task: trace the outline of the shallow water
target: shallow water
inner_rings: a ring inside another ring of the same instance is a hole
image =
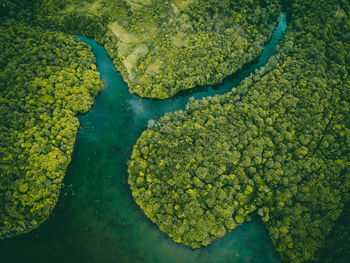
[[[146,126],[149,119],[157,119],[165,113],[184,108],[191,96],[198,98],[224,93],[236,86],[253,71],[265,65],[276,50],[276,46],[286,31],[286,23],[285,14],[283,14],[271,40],[267,43],[259,60],[214,89],[213,87],[197,88],[165,101],[145,99],[129,94],[127,87],[119,73],[115,71],[111,60],[103,47],[98,45],[94,40],[78,36],[82,41],[90,45],[96,57],[98,69],[106,87],[97,98],[91,112],[79,117],[81,125],[77,138],[72,160],[67,172],[59,201],[49,219],[39,228],[27,234],[0,242],[0,263],[31,262],[73,262],[77,263],[100,262],[104,263],[115,262],[226,262],[238,263],[251,262],[261,263],[265,262],[274,263],[280,261],[262,224],[257,221],[246,223],[227,234],[221,239],[214,241],[209,247],[193,250],[180,244],[175,243],[147,218],[133,200],[127,181],[127,162],[131,154],[132,147]]]

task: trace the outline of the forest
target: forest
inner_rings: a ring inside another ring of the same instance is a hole
[[[181,1],[177,0],[167,1],[156,0],[142,1],[125,0],[121,1],[101,0],[94,1],[60,0],[39,2],[38,12],[35,17],[38,24],[49,26],[55,29],[59,28],[65,32],[92,36],[105,47],[114,64],[127,83],[130,91],[142,97],[163,99],[171,97],[180,91],[200,85],[216,84],[256,58],[261,52],[264,44],[269,38],[280,14],[280,3],[276,0],[265,1],[257,0],[232,1],[226,0],[193,0]]]
[[[288,12],[289,20],[288,31],[281,44],[278,53],[269,62],[267,66],[244,80],[240,86],[226,94],[200,100],[193,100],[187,105],[186,110],[167,114],[142,134],[134,147],[129,166],[129,182],[133,196],[146,215],[174,240],[194,248],[207,245],[249,219],[253,212],[260,216],[277,251],[285,262],[319,261],[316,252],[324,246],[324,242],[349,199],[350,179],[349,166],[350,126],[349,101],[350,82],[348,77],[350,57],[350,34],[349,3],[345,1],[293,1]]]
[[[89,49],[69,34],[80,34],[93,37],[106,48],[116,67],[122,74],[132,91],[135,83],[139,83],[144,90],[134,91],[139,95],[145,97],[166,98],[173,95],[182,89],[192,88],[194,85],[215,83],[240,68],[260,54],[264,43],[269,38],[280,11],[278,1],[274,0],[267,3],[256,0],[233,3],[229,1],[172,1],[168,3],[161,1],[147,1],[147,8],[141,8],[143,3],[134,4],[138,1],[85,1],[67,0],[63,1],[33,0],[24,2],[17,0],[0,0],[0,15],[5,18],[0,24],[1,32],[1,80],[0,84],[2,121],[0,127],[1,144],[0,211],[0,238],[8,237],[29,231],[37,227],[47,219],[57,201],[64,175],[70,161],[79,122],[75,116],[89,110],[97,93],[102,87],[93,56]],[[158,67],[161,63],[160,58],[165,59],[166,67],[161,67],[162,72],[154,76],[145,70],[152,63]],[[133,74],[138,76],[132,84],[129,80],[131,74],[125,72],[125,60],[130,61]],[[141,77],[151,78],[148,85],[138,78]],[[156,30],[153,35],[144,32]],[[169,79],[176,79],[177,84],[173,81],[169,84]],[[196,72],[190,72],[187,67],[191,67]],[[143,47],[148,51],[141,55]],[[143,64],[144,70],[137,69]],[[180,48],[181,43],[186,45]]]
[[[97,93],[101,90],[103,85],[95,65],[95,60],[89,48],[72,36],[57,32],[30,27],[13,20],[8,20],[0,25],[0,111],[1,115],[0,136],[0,239],[27,232],[37,227],[49,216],[57,201],[65,173],[70,160],[79,123],[75,116],[79,113],[84,113],[89,110]]]
[[[266,66],[243,81],[241,85],[226,94],[197,100],[192,99],[185,110],[166,114],[144,132],[135,144],[128,167],[128,181],[134,199],[148,217],[176,242],[195,248],[206,246],[256,215],[261,218],[278,253],[284,262],[334,262],[328,252],[335,249],[344,257],[337,258],[338,262],[347,262],[349,241],[350,137],[349,91],[350,37],[350,3],[345,0],[288,0],[288,31],[281,43],[277,53]],[[79,34],[94,38],[105,47],[115,66],[127,83],[130,91],[142,97],[162,99],[168,98],[183,90],[219,82],[259,56],[265,43],[270,37],[281,11],[281,1],[246,0],[242,1],[198,0],[144,0],[96,0],[34,0],[30,1],[0,0],[0,62],[0,239],[10,237],[30,231],[46,220],[56,204],[67,167],[70,162],[79,123],[77,115],[89,111],[95,97],[103,87],[91,50],[72,35]]]

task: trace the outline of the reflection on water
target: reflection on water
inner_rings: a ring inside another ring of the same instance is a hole
[[[115,262],[220,262],[262,262],[280,262],[262,225],[256,221],[244,224],[222,238],[213,242],[209,247],[193,250],[180,244],[175,243],[147,218],[133,200],[127,182],[127,162],[135,142],[147,125],[152,125],[151,119],[156,120],[166,112],[184,108],[191,96],[198,98],[224,93],[236,86],[243,79],[256,69],[266,64],[269,57],[275,52],[276,46],[286,30],[285,14],[283,14],[271,40],[265,47],[262,55],[257,62],[227,80],[217,88],[208,87],[196,88],[164,101],[145,99],[129,94],[126,86],[119,73],[115,71],[111,59],[107,56],[106,51],[93,40],[82,37],[78,37],[84,42],[91,46],[97,60],[97,65],[106,87],[97,98],[91,111],[87,114],[79,117],[81,123],[71,163],[68,169],[58,204],[49,219],[38,229],[24,235],[0,242],[1,263],[30,262],[72,262],[77,263],[100,262],[104,263]]]

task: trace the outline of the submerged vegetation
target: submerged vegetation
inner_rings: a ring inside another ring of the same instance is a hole
[[[102,87],[102,83],[96,69],[94,57],[88,47],[73,37],[61,33],[29,27],[15,21],[10,20],[0,26],[0,110],[1,114],[0,141],[0,239],[29,231],[39,226],[49,215],[56,203],[61,188],[61,184],[70,160],[79,123],[75,115],[87,112],[90,108],[95,97]]]
[[[158,98],[164,99],[172,96],[182,90],[193,88],[194,86],[212,84],[219,82],[225,77],[237,71],[245,64],[256,58],[261,52],[264,44],[270,36],[280,13],[279,1],[275,0],[266,1],[256,0],[233,1],[225,0],[192,0],[182,1],[174,0],[166,1],[158,0],[138,1],[124,0],[118,1],[104,0],[88,1],[66,0],[44,1],[39,3],[37,18],[40,24],[49,25],[56,29],[60,28],[68,32],[92,36],[106,48],[116,67],[128,84],[130,92],[135,93],[141,97]]]
[[[255,211],[262,219],[274,244],[282,259],[289,262],[301,262],[313,259],[315,253],[322,245],[342,211],[344,203],[349,201],[350,179],[349,165],[350,135],[349,90],[350,35],[349,3],[343,0],[317,1],[294,0],[289,10],[289,28],[277,54],[271,59],[266,67],[242,82],[240,86],[226,94],[200,100],[192,100],[183,111],[166,114],[151,128],[143,133],[134,147],[129,166],[129,182],[134,198],[148,217],[175,241],[195,248],[207,245],[250,218],[249,214]]]

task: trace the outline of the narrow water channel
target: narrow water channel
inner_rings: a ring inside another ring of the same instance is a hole
[[[257,221],[246,223],[226,235],[222,239],[214,241],[209,247],[193,250],[180,244],[175,243],[147,218],[133,200],[127,181],[127,162],[131,154],[132,147],[140,135],[147,127],[148,120],[152,119],[156,120],[166,112],[184,109],[190,97],[200,98],[224,93],[235,87],[247,76],[257,69],[265,65],[270,57],[275,53],[277,44],[283,36],[287,28],[285,15],[283,13],[270,41],[265,46],[263,52],[258,61],[227,80],[216,88],[210,87],[195,88],[166,101],[145,99],[130,94],[120,74],[116,71],[104,48],[91,39],[78,37],[84,42],[90,45],[97,61],[97,66],[106,87],[97,98],[91,111],[79,117],[81,125],[77,138],[72,160],[67,172],[59,201],[50,218],[39,228],[27,234],[0,242],[0,263],[58,262],[67,263],[113,263],[132,262],[169,263],[173,262],[196,263],[202,262],[273,263],[280,261],[262,224]]]

